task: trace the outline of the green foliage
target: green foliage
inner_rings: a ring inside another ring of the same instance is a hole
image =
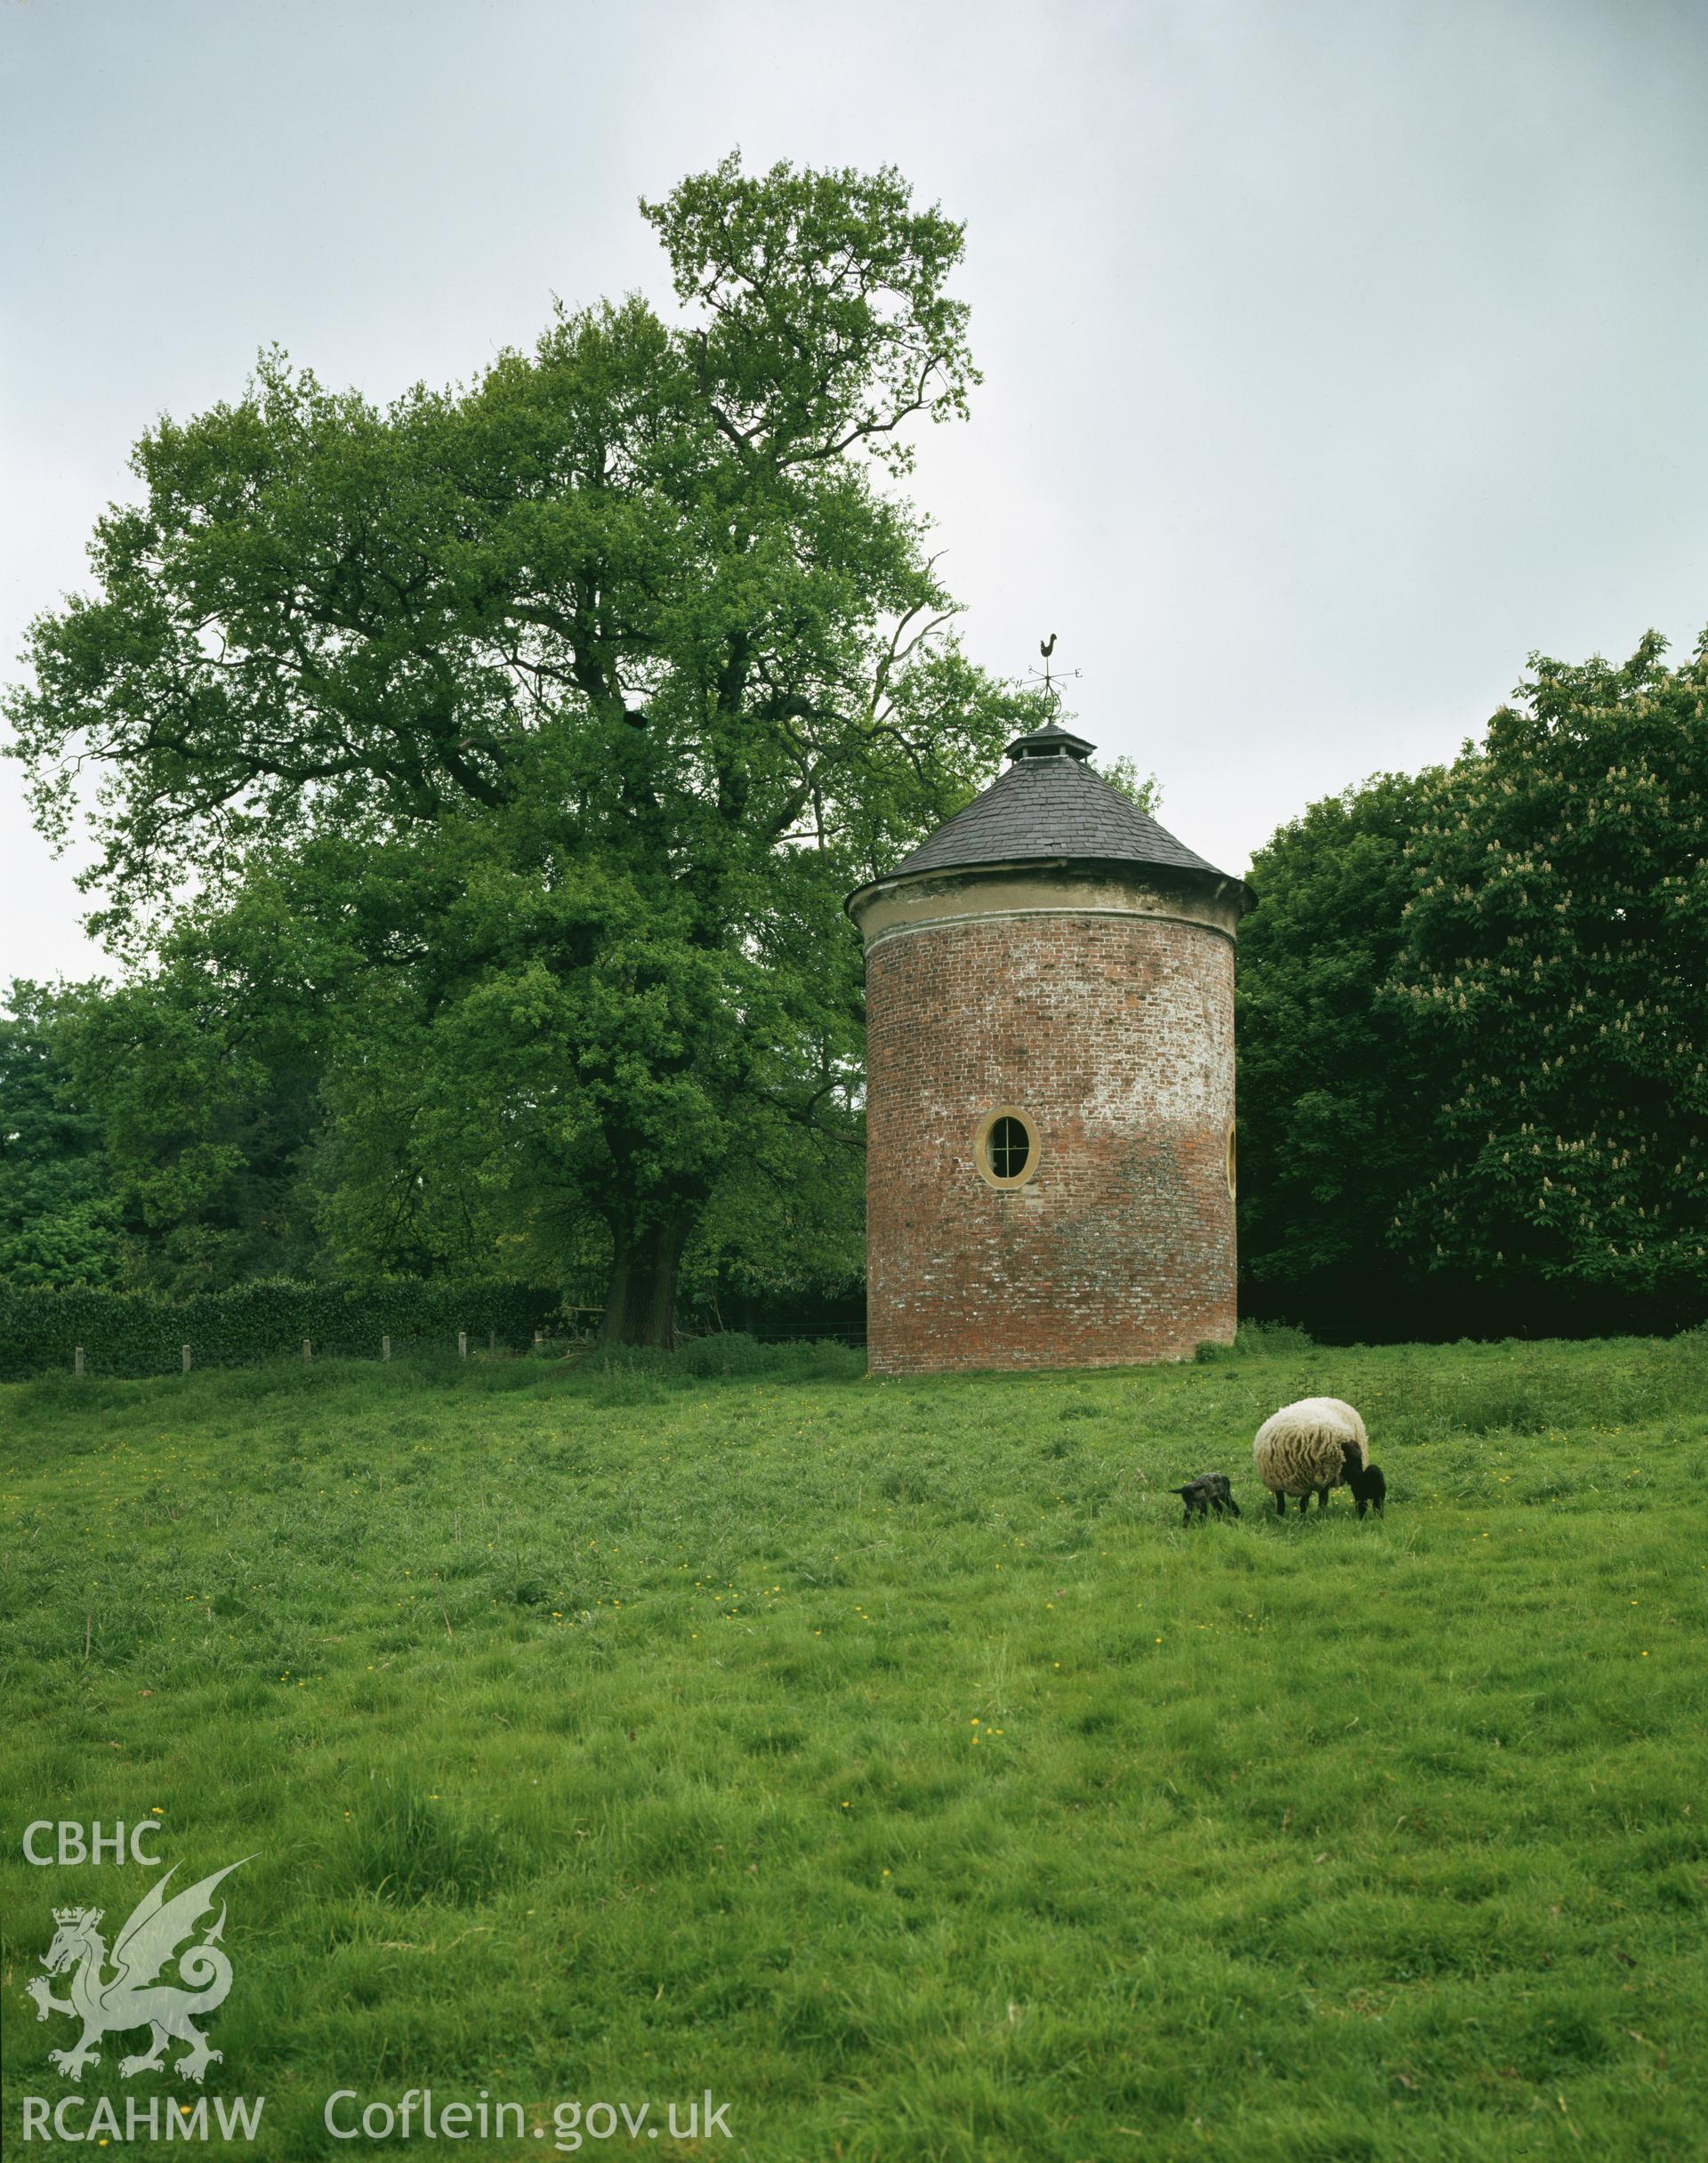
[[[569,1269],[603,1243],[614,1334],[668,1341],[681,1257],[735,1166],[792,1179],[802,1165],[791,1130],[858,1138],[860,952],[840,901],[952,810],[1043,701],[985,676],[963,657],[918,515],[881,480],[907,464],[907,426],[960,416],[972,381],[964,305],[948,293],[963,234],[936,209],[915,210],[894,172],[744,175],[733,157],[648,208],[687,316],[667,323],[637,299],[561,314],[529,355],[504,352],[466,392],[412,391],[384,411],[269,354],[243,400],[150,431],[134,454],[144,499],[102,520],[91,553],[99,588],[33,626],[33,677],[9,703],[44,828],[65,831],[85,759],[110,774],[93,820],[108,935],[161,964],[128,1089],[147,1207],[205,1209],[244,1156],[233,1127],[254,1114],[258,1046],[297,1046],[307,1066],[290,1104],[326,1110],[311,1177],[342,1266],[504,1269],[555,1237]]]
[[[1415,874],[1394,967],[1393,1001],[1409,1022],[1432,1110],[1430,1170],[1413,1182],[1397,1214],[1397,1236],[1431,1269],[1458,1270],[1489,1284],[1569,1285],[1700,1312],[1708,1291],[1708,634],[1684,667],[1667,669],[1654,634],[1621,668],[1596,659],[1576,667],[1535,657],[1517,704],[1493,717],[1486,746],[1434,779],[1408,853]]]
[[[324,2155],[323,2099],[341,2086],[395,2104],[399,2095],[727,2100],[732,2139],[701,2147],[769,2163],[843,2156],[989,2163],[1253,2159],[1264,2163],[1559,2163],[1696,2159],[1708,2108],[1699,2039],[1708,2014],[1701,1739],[1708,1708],[1699,1514],[1685,1505],[1708,1478],[1708,1336],[1665,1342],[1249,1352],[1213,1367],[874,1383],[846,1370],[805,1379],[801,1349],[754,1376],[693,1376],[657,1351],[612,1347],[604,1366],[368,1360],[0,1389],[0,1616],[8,1653],[0,1803],[14,1827],[58,1812],[109,1825],[159,1810],[158,1852],[184,1876],[241,1857],[223,1936],[239,1980],[210,2026],[227,2092],[268,2094],[256,2163]],[[1264,1414],[1314,1389],[1358,1403],[1391,1486],[1387,1520],[1265,1514],[1248,1451]],[[22,1991],[68,1899],[127,1915],[153,1874],[124,1864],[35,1870],[13,1838],[0,1854],[12,1981],[0,1999],[8,2123],[68,2037]],[[1245,1515],[1187,1531],[1168,1486],[1213,1468],[1231,1473]],[[109,2046],[81,2083],[86,2100],[144,2094]]]
[[[673,1357],[678,1374],[693,1378],[769,1376],[795,1378],[858,1377],[865,1369],[865,1353],[858,1348],[828,1342],[814,1346],[761,1344],[745,1333],[733,1330],[688,1341]]]
[[[685,1300],[701,1310],[722,1298],[759,1298],[842,1292],[862,1283],[865,1271],[865,1149],[860,1122],[842,1105],[826,1102],[818,1108],[814,1125],[773,1122],[753,1136],[753,1152],[739,1156],[715,1184],[683,1260],[683,1289]]]
[[[83,1095],[99,1110],[108,1177],[124,1213],[124,1282],[174,1298],[219,1291],[255,1279],[307,1275],[317,1266],[318,1244],[306,1174],[319,1131],[318,1059],[306,1014],[294,1015],[246,993],[208,953],[191,959],[179,948],[167,967],[113,989],[91,989],[66,1005],[60,1028],[64,1057]]]
[[[185,1343],[196,1365],[245,1364],[295,1353],[310,1339],[316,1356],[378,1358],[383,1336],[391,1335],[398,1350],[431,1344],[454,1351],[459,1332],[467,1332],[477,1349],[494,1333],[501,1347],[522,1347],[555,1320],[560,1301],[558,1292],[517,1283],[395,1280],[369,1286],[256,1280],[220,1292],[173,1301],[147,1292],[0,1286],[0,1380],[71,1369],[77,1347],[83,1346],[89,1373],[105,1376],[145,1376],[179,1369]]]
[[[906,182],[892,166],[870,175],[794,170],[781,163],[761,180],[743,174],[738,154],[730,154],[712,172],[686,179],[664,203],[640,206],[670,255],[675,295],[700,319],[689,351],[698,391],[713,397],[715,419],[728,439],[776,462],[822,459],[861,442],[894,472],[911,470],[913,447],[895,432],[899,420],[917,413],[936,423],[966,416],[969,389],[979,380],[965,344],[969,309],[944,290],[963,254],[963,230],[934,210],[914,212]]]
[[[1310,808],[1257,855],[1252,876],[1261,906],[1242,929],[1238,1004],[1242,1263],[1253,1300],[1341,1337],[1508,1327],[1677,1326],[1708,1311],[1708,642],[1674,672],[1652,635],[1623,667],[1536,659],[1515,705],[1492,718],[1486,746],[1413,779],[1387,775]]]
[[[1313,1352],[1317,1348],[1309,1332],[1293,1324],[1247,1319],[1239,1322],[1233,1344],[1205,1342],[1197,1346],[1195,1358],[1199,1364],[1225,1363],[1255,1356]]]
[[[0,1016],[0,1283],[24,1286],[98,1285],[116,1281],[120,1271],[119,1210],[103,1153],[102,1122],[66,1064],[64,1013],[77,994],[19,980],[12,982]]]
[[[1119,757],[1100,763],[1094,767],[1100,778],[1127,796],[1139,809],[1154,817],[1160,811],[1162,798],[1160,783],[1155,772],[1141,776],[1136,762],[1130,757]]]
[[[1395,1305],[1405,1276],[1390,1242],[1399,1198],[1427,1174],[1429,1121],[1402,1017],[1379,999],[1400,945],[1402,915],[1416,881],[1409,849],[1432,778],[1388,774],[1310,806],[1254,855],[1250,877],[1259,905],[1240,927],[1237,1005],[1241,1271],[1259,1300],[1277,1295],[1323,1321],[1348,1303],[1365,1319],[1382,1303]]]

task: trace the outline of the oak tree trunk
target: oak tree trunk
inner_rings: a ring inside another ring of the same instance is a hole
[[[673,1348],[674,1343],[677,1285],[682,1252],[693,1221],[684,1215],[613,1230],[614,1255],[600,1339],[608,1343]]]

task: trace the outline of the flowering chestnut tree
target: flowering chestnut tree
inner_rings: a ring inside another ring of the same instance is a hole
[[[1694,1313],[1708,1287],[1708,634],[1681,667],[1664,664],[1664,641],[1651,633],[1624,666],[1535,659],[1514,704],[1494,715],[1483,750],[1468,750],[1429,790],[1405,853],[1414,874],[1385,998],[1404,1013],[1418,1081],[1433,1107],[1430,1173],[1414,1180],[1394,1216],[1393,1239],[1425,1263],[1493,1284],[1573,1284]]]

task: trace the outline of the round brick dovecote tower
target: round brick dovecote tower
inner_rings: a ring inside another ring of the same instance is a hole
[[[1247,890],[1186,848],[1085,764],[1092,745],[1052,724],[1010,745],[1005,772],[888,876],[858,888],[847,904],[865,941],[868,1035],[868,1349],[874,1372],[1053,1368],[1188,1359],[1200,1342],[1231,1342],[1236,1326],[1233,946]]]

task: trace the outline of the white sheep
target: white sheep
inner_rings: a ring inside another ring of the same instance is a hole
[[[1317,1495],[1319,1509],[1325,1507],[1330,1489],[1349,1481],[1363,1515],[1366,1492],[1373,1501],[1380,1499],[1365,1476],[1369,1471],[1369,1443],[1365,1424],[1355,1408],[1342,1400],[1317,1396],[1284,1407],[1263,1423],[1253,1441],[1253,1461],[1261,1481],[1276,1497],[1277,1513],[1285,1516],[1287,1496],[1296,1496],[1302,1513],[1313,1491]]]

